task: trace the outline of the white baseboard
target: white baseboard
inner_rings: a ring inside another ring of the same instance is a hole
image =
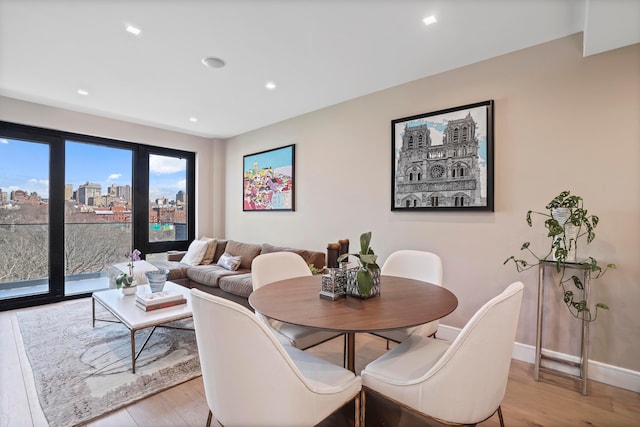
[[[600,382],[635,392],[640,393],[640,372],[619,367],[592,360],[589,360],[588,371],[588,378]],[[535,346],[515,342],[512,358],[532,364],[535,364]],[[461,329],[440,324],[437,333],[438,338],[449,340],[455,339]],[[579,361],[579,357],[547,350],[543,350],[545,354],[552,356],[561,360],[576,362]],[[575,374],[575,368],[559,363],[552,362],[547,365],[552,368],[566,373]]]

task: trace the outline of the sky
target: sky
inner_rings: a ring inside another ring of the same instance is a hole
[[[244,156],[244,172],[253,169],[254,162],[257,160],[259,169],[270,167],[279,172],[290,176],[293,156],[293,146],[287,146],[265,152]]]
[[[132,153],[128,150],[89,144],[67,141],[66,150],[66,167],[65,184],[72,184],[74,192],[81,185],[88,181],[102,185],[102,194],[106,194],[108,189],[112,184],[121,185],[132,185]],[[0,188],[7,193],[19,189],[29,192],[37,192],[41,197],[49,198],[49,146],[45,144],[20,141],[0,138]],[[150,201],[163,196],[173,201],[178,190],[186,191],[186,160],[156,155],[150,155]]]
[[[485,106],[469,109],[464,109],[439,115],[413,120],[408,122],[410,126],[414,126],[422,124],[427,124],[429,129],[432,142],[432,146],[442,145],[444,131],[449,120],[456,120],[465,118],[470,113],[476,124],[476,135],[479,141],[479,158],[482,165],[486,165],[487,151],[486,143],[487,131],[486,125],[487,121],[486,108]],[[406,122],[396,123],[394,131],[395,135],[396,160],[398,159]]]

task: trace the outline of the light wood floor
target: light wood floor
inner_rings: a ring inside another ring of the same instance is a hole
[[[502,408],[507,427],[522,426],[629,426],[640,427],[640,394],[628,391],[593,381],[589,382],[589,396],[581,396],[576,385],[571,381],[548,375],[540,382],[532,381],[532,365],[514,360],[511,366],[509,382]],[[40,409],[29,366],[25,361],[19,334],[15,334],[17,326],[15,312],[0,312],[0,427],[48,426]],[[107,415],[88,424],[89,427],[180,426],[205,426],[208,411],[201,378],[196,378]],[[390,403],[367,397],[367,426],[397,426],[438,425],[401,410]],[[385,340],[369,335],[364,334],[356,336],[356,367],[358,371],[385,351]],[[338,338],[309,350],[317,355],[338,364],[342,362],[342,339]],[[353,420],[348,417],[353,413],[346,407],[323,422],[321,426],[353,426]],[[479,426],[491,427],[500,425],[495,415]]]

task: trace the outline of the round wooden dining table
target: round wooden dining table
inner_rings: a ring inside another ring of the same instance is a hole
[[[440,286],[421,281],[393,276],[381,276],[381,295],[365,299],[349,296],[333,301],[320,297],[321,283],[321,274],[278,281],[255,290],[249,297],[249,303],[256,311],[275,320],[325,330],[344,332],[347,338],[347,368],[355,372],[355,333],[362,333],[398,329],[424,324],[443,317],[455,310],[458,303],[456,296],[450,291]]]

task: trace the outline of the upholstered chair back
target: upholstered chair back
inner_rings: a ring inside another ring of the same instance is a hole
[[[212,413],[221,424],[228,426],[290,426],[315,425],[347,401],[357,395],[360,388],[360,379],[347,370],[291,347],[284,348],[266,326],[256,318],[252,312],[236,303],[192,288],[193,315],[206,399]]]
[[[258,256],[253,260],[251,268],[252,272],[252,281],[253,289],[255,290],[263,286],[276,281],[292,278],[312,275],[311,271],[309,267],[301,256],[292,252],[274,252],[272,253],[262,254]]]

